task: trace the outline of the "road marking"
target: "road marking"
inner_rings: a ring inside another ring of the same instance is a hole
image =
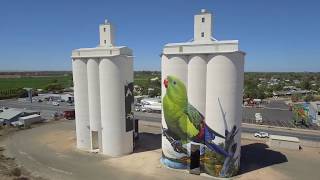
[[[39,164],[42,164],[36,160],[31,156],[25,152],[21,151],[18,151],[20,154],[26,156],[28,159],[33,161]]]
[[[62,173],[67,175],[71,175],[74,173],[66,171],[59,169],[49,166],[48,167],[49,169],[56,172]]]

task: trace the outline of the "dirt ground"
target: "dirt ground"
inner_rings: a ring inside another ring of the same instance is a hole
[[[47,145],[49,147],[57,152],[61,153],[65,152],[70,151],[75,148],[76,145],[75,144],[76,141],[75,132],[74,130],[68,131],[58,130],[56,131],[52,131],[47,133],[40,137],[40,136],[36,139],[40,142],[39,143]]]
[[[161,156],[161,131],[157,124],[146,122],[139,123],[140,134],[140,138],[136,145],[134,153],[122,157],[114,158],[103,156],[98,154],[86,153],[75,148],[75,131],[73,121],[64,121],[47,124],[43,126],[32,129],[19,132],[16,137],[12,137],[17,141],[13,147],[21,147],[22,151],[28,154],[33,160],[29,162],[29,166],[38,166],[33,162],[41,163],[42,167],[46,165],[61,175],[65,179],[87,179],[84,175],[89,174],[91,179],[100,179],[103,177],[108,177],[112,179],[179,179],[215,179],[204,175],[202,176],[189,175],[187,171],[175,170],[171,170],[163,166],[159,160]],[[320,175],[317,170],[320,165],[320,149],[303,147],[301,151],[296,151],[281,149],[271,149],[265,144],[265,140],[249,139],[242,138],[242,143],[240,168],[239,175],[231,179],[244,180],[266,180],[275,179],[279,180],[304,179],[317,179]],[[0,162],[0,179],[15,179],[25,177],[29,179],[42,180],[40,177],[34,177],[23,168],[18,166],[13,159],[1,155]],[[16,172],[15,168],[20,168],[21,175]],[[32,147],[26,148],[25,144],[31,144]],[[40,152],[34,153],[36,151]]]
[[[46,180],[43,178],[34,176],[22,166],[17,164],[14,158],[10,157],[8,157],[3,153],[6,148],[6,146],[2,144],[2,140],[4,139],[11,134],[15,133],[18,130],[14,128],[0,128],[0,179],[3,180]]]

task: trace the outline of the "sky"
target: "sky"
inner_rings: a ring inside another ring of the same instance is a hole
[[[95,47],[99,44],[99,31],[98,27],[106,18],[116,27],[116,45],[125,45],[132,49],[134,54],[134,70],[160,70],[160,56],[163,46],[168,43],[183,42],[193,39],[193,16],[202,9],[206,9],[214,14],[213,36],[219,40],[239,40],[240,49],[246,53],[245,71],[287,72],[291,71],[305,71],[320,72],[320,1],[304,0],[199,0],[90,0],[1,0],[0,5],[0,71],[71,70],[71,51],[78,48]]]

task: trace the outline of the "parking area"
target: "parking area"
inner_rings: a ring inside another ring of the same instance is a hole
[[[258,124],[264,125],[281,127],[294,128],[308,129],[315,130],[320,130],[320,127],[314,124],[311,124],[307,127],[302,125],[298,126],[293,123],[293,112],[289,110],[289,106],[283,101],[272,101],[268,104],[264,106],[260,107],[243,107],[243,123],[256,124],[256,113],[260,113],[262,117],[262,123]],[[74,109],[74,106],[66,102],[59,102],[59,106],[53,105],[52,101],[44,101],[42,102],[34,101],[31,103],[25,99],[9,99],[7,100],[0,100],[0,107],[8,107],[17,108],[40,111],[41,115],[44,119],[51,119],[55,113],[61,113],[65,111],[65,110]],[[160,122],[161,120],[161,110],[157,113],[151,113],[139,111],[140,112],[134,112],[136,118],[141,119],[145,119],[149,121]]]
[[[294,128],[295,126],[292,122],[293,114],[292,112],[288,110],[270,109],[263,108],[245,107],[243,113],[243,122],[246,123],[256,124],[256,120],[255,115],[256,113],[260,113],[262,117],[262,123],[259,124],[267,125],[283,127],[289,127]]]
[[[262,118],[262,123],[257,123],[263,125],[282,127],[293,128],[309,129],[314,130],[320,130],[320,127],[315,124],[310,123],[309,126],[299,125],[299,126],[294,124],[293,119],[294,115],[292,111],[289,110],[289,106],[284,103],[286,102],[282,101],[271,101],[270,103],[264,106],[258,107],[244,107],[243,110],[243,121],[244,123],[257,124],[256,119],[256,113],[260,114]]]
[[[41,102],[35,101],[31,102],[24,98],[22,99],[14,99],[0,100],[0,107],[17,108],[22,109],[35,110],[40,112],[42,118],[47,119],[52,119],[55,113],[63,113],[65,110],[74,109],[74,107],[72,104],[71,106],[66,102],[59,102],[59,105],[53,105],[53,102],[51,101],[45,101]]]

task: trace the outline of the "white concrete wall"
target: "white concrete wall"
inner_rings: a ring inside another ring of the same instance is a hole
[[[199,42],[207,42],[211,41],[212,31],[212,15],[209,13],[201,13],[194,16],[194,41]],[[204,35],[204,37],[201,36],[201,33],[205,34]],[[204,22],[202,22],[202,17],[204,20]]]
[[[102,134],[102,143],[103,149],[102,153],[111,156],[118,156],[126,154],[132,152],[132,133],[127,133],[125,129],[125,118],[124,83],[125,79],[129,79],[133,78],[132,75],[128,77],[132,72],[132,64],[125,65],[129,62],[127,58],[117,56],[112,58],[104,59],[101,60],[99,65],[100,85],[101,118]],[[125,72],[130,70],[131,72]]]
[[[129,57],[119,56],[116,60],[119,64],[121,74],[123,93],[121,97],[121,101],[123,102],[122,107],[122,115],[123,115],[120,120],[122,128],[122,138],[123,138],[121,142],[122,144],[121,149],[122,147],[122,151],[119,152],[122,154],[128,154],[132,152],[133,150],[133,129],[130,131],[126,132],[126,128],[125,99],[125,91],[124,86],[129,84],[128,83],[134,82],[133,81],[133,57]]]
[[[242,53],[229,53],[221,55],[215,55],[208,61],[207,70],[206,105],[206,124],[211,128],[220,134],[224,135],[226,129],[230,132],[234,125],[240,130],[240,127],[242,119],[242,107],[243,89],[244,67],[244,57]],[[241,131],[235,136],[235,141],[238,145],[235,156],[240,156],[240,144]],[[220,143],[224,143],[224,139],[217,137],[214,142],[218,144]]]
[[[101,114],[100,99],[99,70],[99,59],[89,59],[87,62],[88,85],[88,99],[89,107],[90,127],[90,131],[95,131],[97,131],[99,135],[101,131]],[[90,132],[90,136],[91,138],[92,133]],[[93,149],[92,146],[91,149]]]
[[[197,55],[193,56],[191,56],[189,61],[188,68],[188,89],[187,87],[188,99],[189,103],[195,107],[201,114],[205,116],[206,96],[205,97],[206,91],[206,83],[207,65],[207,61],[205,56]]]
[[[178,55],[170,56],[168,57],[164,55],[162,57],[162,80],[166,79],[168,75],[173,76],[180,79],[185,85],[187,90],[188,86],[188,80],[187,82],[188,74],[188,61],[187,57]],[[185,155],[183,154],[179,154],[175,152],[170,143],[167,139],[166,137],[162,136],[162,148],[163,152],[166,157],[174,159],[178,159]],[[162,121],[162,127],[167,129],[167,125],[165,121],[165,118],[163,116]],[[162,83],[162,99],[165,95],[166,91],[166,89]]]
[[[73,67],[74,92],[75,104],[76,126],[77,146],[79,149],[88,150],[91,148],[90,133],[89,111],[88,102],[88,90],[87,71],[86,60],[80,59],[74,59],[72,63]]]
[[[166,55],[162,55],[161,58],[161,86],[162,87],[161,90],[161,99],[163,100],[166,90],[166,89],[163,84],[165,79],[168,74],[166,70],[167,66],[167,63],[169,59],[168,58]],[[162,108],[162,114],[161,112],[162,117],[161,121],[162,125],[163,128],[167,128],[167,126],[165,122],[163,110],[163,107]],[[163,106],[163,102],[162,105]]]
[[[114,30],[113,26],[109,23],[105,23],[107,24],[102,24],[99,26],[100,38],[100,46],[106,46],[108,47],[113,46],[114,42]]]

